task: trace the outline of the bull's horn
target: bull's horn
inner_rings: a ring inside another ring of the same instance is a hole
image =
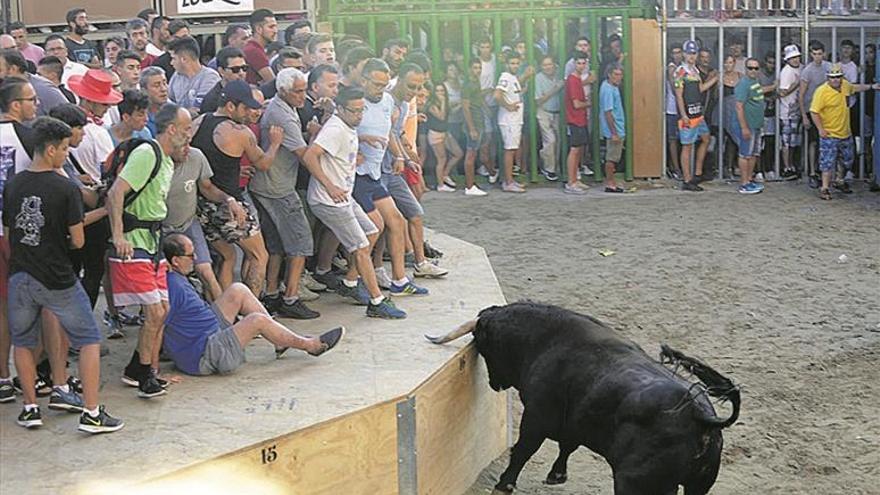
[[[466,322],[451,332],[443,336],[433,337],[425,334],[426,339],[435,344],[443,344],[452,341],[461,337],[468,333],[472,333],[475,328],[477,321],[476,319]]]

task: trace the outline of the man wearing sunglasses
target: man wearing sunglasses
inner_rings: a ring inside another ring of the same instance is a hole
[[[854,145],[852,137],[849,109],[847,98],[855,93],[871,89],[880,90],[880,83],[870,84],[852,84],[843,78],[844,74],[840,64],[833,64],[827,75],[827,81],[816,89],[810,108],[810,113],[819,135],[819,166],[822,176],[820,198],[824,200],[832,199],[830,188],[832,177],[837,161],[841,161],[844,168],[847,172],[851,171],[854,158]],[[844,182],[837,186],[844,193],[852,193],[849,185]]]
[[[203,98],[199,110],[199,114],[213,113],[218,109],[220,101],[220,95],[228,83],[235,80],[244,80],[248,69],[243,52],[239,48],[228,46],[221,49],[216,56],[218,71],[220,75],[220,80],[214,86]]]
[[[736,102],[736,117],[733,122],[731,131],[738,147],[738,159],[741,176],[741,184],[737,192],[744,194],[755,194],[763,191],[763,185],[752,180],[752,175],[757,159],[762,150],[762,128],[764,121],[765,104],[764,94],[775,89],[776,83],[769,86],[762,86],[758,78],[761,65],[757,58],[748,58],[745,65],[746,74],[737,84],[734,91]]]

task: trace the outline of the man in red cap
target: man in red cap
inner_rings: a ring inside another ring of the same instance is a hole
[[[93,183],[100,183],[102,172],[101,167],[114,148],[112,138],[108,130],[104,126],[103,118],[110,107],[122,101],[122,95],[114,89],[112,77],[108,72],[98,69],[90,69],[84,76],[72,76],[69,80],[67,85],[72,92],[80,98],[79,106],[86,112],[88,122],[83,129],[84,135],[81,144],[71,151]]]

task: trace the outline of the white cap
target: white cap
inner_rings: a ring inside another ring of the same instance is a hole
[[[795,45],[789,45],[784,48],[784,60],[786,61],[794,57],[800,57],[801,55],[799,48]]]

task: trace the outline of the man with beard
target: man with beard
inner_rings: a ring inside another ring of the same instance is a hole
[[[275,41],[278,29],[278,24],[273,12],[267,9],[257,9],[251,15],[249,19],[253,36],[244,46],[243,50],[248,67],[246,81],[250,84],[257,84],[274,79],[275,75],[270,66],[268,57],[266,53],[266,46]]]
[[[389,67],[391,80],[397,76],[400,66],[404,61],[410,46],[409,40],[399,38],[386,41],[382,54],[382,60],[384,60]]]
[[[786,64],[780,75],[779,88],[777,93],[780,122],[780,134],[782,155],[784,168],[781,176],[787,180],[796,179],[798,175],[793,155],[795,149],[800,147],[802,133],[800,108],[798,102],[798,91],[800,87],[800,66],[801,54],[797,45],[789,45],[784,48],[784,59]]]
[[[233,284],[236,256],[233,244],[238,245],[244,253],[247,268],[241,275],[244,283],[258,296],[262,290],[268,259],[266,248],[254,208],[245,198],[240,183],[242,157],[246,155],[256,169],[265,169],[273,162],[283,137],[281,129],[273,127],[267,133],[270,144],[265,152],[258,146],[256,137],[247,126],[252,111],[261,108],[261,104],[254,99],[251,88],[242,80],[229,81],[221,93],[219,107],[214,113],[201,115],[196,121],[197,130],[193,138],[193,145],[203,151],[210,164],[213,174],[210,181],[231,198],[219,205],[206,201],[200,201],[199,212],[206,239],[223,258],[218,273],[218,281],[224,290]],[[239,206],[246,212],[243,222]]]
[[[157,136],[155,141],[142,144],[131,152],[107,194],[107,207],[111,231],[112,249],[108,258],[115,306],[141,305],[146,318],[139,332],[138,346],[125,370],[122,380],[125,384],[137,387],[139,397],[150,398],[166,394],[163,383],[158,380],[159,354],[161,343],[161,330],[168,308],[167,284],[166,280],[167,262],[160,260],[159,235],[162,221],[167,215],[166,198],[170,187],[174,169],[174,159],[183,160],[188,152],[193,127],[191,117],[186,110],[172,103],[161,106],[155,117]],[[126,194],[138,190],[137,196],[126,205]]]
[[[158,111],[164,104],[168,102],[168,86],[166,77],[164,71],[158,67],[149,67],[142,70],[140,76],[140,87],[142,91],[146,92],[149,100],[147,127],[153,136],[157,135],[157,130],[155,122],[155,116]]]
[[[149,42],[148,29],[147,23],[143,19],[135,18],[128,21],[125,27],[129,42],[129,49],[138,55],[139,59],[139,63],[149,57],[151,59],[150,64],[154,57],[147,52],[147,47]]]
[[[100,56],[95,42],[90,40],[86,40],[83,36],[89,32],[88,16],[86,10],[82,8],[74,8],[67,12],[66,19],[69,30],[68,34],[64,41],[68,52],[68,56],[72,61],[84,64],[91,68],[101,68]]]

